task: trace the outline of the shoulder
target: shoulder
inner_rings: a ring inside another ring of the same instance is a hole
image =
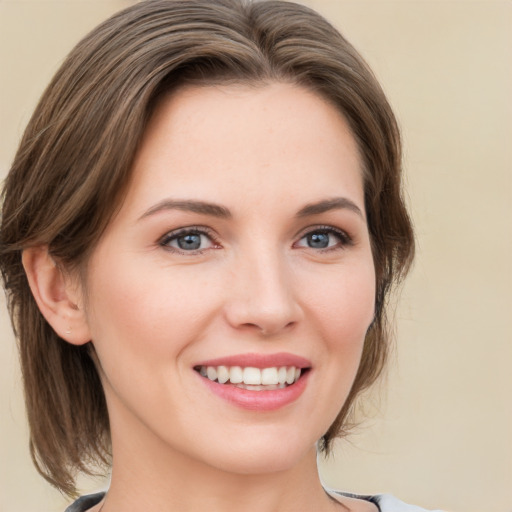
[[[443,512],[440,510],[435,510],[429,511],[418,506],[407,504],[391,495],[387,494],[369,495],[360,495],[338,491],[328,490],[329,493],[363,500],[373,503],[378,507],[380,512]]]
[[[377,495],[373,497],[381,512],[443,512],[439,510],[428,511],[425,509],[418,506],[412,505],[407,504],[400,500],[390,495],[384,494],[386,495]]]
[[[85,512],[89,509],[98,504],[103,498],[105,494],[104,492],[99,492],[101,493],[92,494],[80,497],[76,501],[66,508],[65,512]]]

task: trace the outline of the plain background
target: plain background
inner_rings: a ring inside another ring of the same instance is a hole
[[[337,488],[366,493],[390,492],[409,502],[461,512],[512,512],[512,326],[512,266],[512,2],[504,1],[309,0],[302,2],[315,8],[331,20],[364,55],[382,83],[398,115],[404,134],[407,189],[418,237],[418,252],[415,268],[404,289],[397,315],[397,338],[387,377],[365,403],[369,419],[347,440],[339,443],[334,457],[322,464],[325,483]],[[132,2],[108,0],[0,0],[0,178],[6,173],[24,127],[37,100],[59,63],[79,38],[108,15]],[[37,475],[30,462],[17,356],[2,295],[0,309],[0,510],[7,512],[62,512],[67,502]],[[84,491],[102,487],[102,482],[83,481]]]

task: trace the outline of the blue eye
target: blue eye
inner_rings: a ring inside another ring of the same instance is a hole
[[[323,233],[319,232],[317,233],[311,233],[306,236],[307,245],[312,248],[325,248],[329,247],[330,243],[330,233]]]
[[[309,232],[300,239],[297,244],[298,247],[305,247],[313,249],[326,249],[339,247],[341,248],[350,243],[350,238],[343,232],[330,228],[321,228]]]
[[[160,245],[172,249],[183,252],[188,252],[199,251],[213,247],[214,243],[210,235],[197,229],[183,229],[176,232],[171,232],[164,236],[160,242]]]
[[[180,236],[175,239],[177,244],[180,249],[187,250],[196,250],[200,248],[202,240],[201,239],[202,235],[196,233],[193,233]]]

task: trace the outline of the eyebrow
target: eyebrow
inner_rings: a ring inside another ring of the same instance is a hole
[[[297,218],[321,214],[332,210],[345,209],[352,211],[364,219],[363,212],[354,202],[347,198],[343,197],[334,198],[328,199],[306,205],[297,213]]]
[[[150,208],[142,214],[139,220],[163,211],[170,210],[179,210],[206,215],[222,218],[231,218],[231,212],[225,207],[215,204],[207,202],[192,200],[179,200],[165,199]]]
[[[226,208],[217,204],[195,200],[180,200],[164,199],[144,212],[137,220],[141,220],[147,217],[166,210],[178,210],[185,211],[221,218],[232,218],[231,212]],[[354,202],[347,198],[341,197],[324,200],[306,205],[297,212],[296,217],[299,218],[321,214],[332,210],[345,209],[352,211],[364,219],[364,216],[361,210]]]

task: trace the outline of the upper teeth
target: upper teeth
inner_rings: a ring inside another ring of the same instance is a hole
[[[288,366],[263,368],[232,366],[233,367],[221,366],[201,366],[199,370],[202,376],[206,377],[210,380],[217,381],[222,384],[229,382],[233,384],[260,385],[265,385],[292,384],[300,378],[301,369],[293,366]]]

